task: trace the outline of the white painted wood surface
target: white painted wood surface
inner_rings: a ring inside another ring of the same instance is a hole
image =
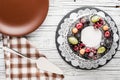
[[[60,21],[64,15],[68,13],[70,11],[76,8],[78,8],[84,6],[93,6],[101,9],[108,13],[115,21],[120,31],[120,8],[116,8],[116,6],[120,6],[120,1],[118,0],[50,0],[50,6],[47,18],[46,19],[39,29],[38,29],[34,32],[28,35],[27,36],[29,40],[30,41],[34,44],[33,45],[37,47],[40,51],[42,53],[46,55],[50,61],[57,65],[63,70],[65,75],[65,79],[63,80],[107,80],[120,80],[120,46],[119,48],[116,55],[114,57],[109,63],[101,68],[94,70],[84,70],[76,69],[72,67],[62,60],[62,59],[57,51],[55,43],[55,34],[57,26]],[[1,44],[3,42],[0,42],[0,80],[5,80],[4,57],[1,48],[2,47]],[[75,1],[77,2],[74,2]]]

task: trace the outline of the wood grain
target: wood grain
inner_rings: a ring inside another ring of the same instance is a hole
[[[60,67],[64,72],[65,76],[65,80],[107,80],[105,79],[112,80],[120,80],[120,45],[116,54],[112,60],[106,65],[101,68],[94,70],[84,70],[76,69],[72,67],[65,62],[63,61],[58,52],[56,48],[55,41],[55,35],[56,29],[58,24],[65,14],[66,14],[72,10],[76,8],[78,8],[84,6],[91,6],[99,8],[105,11],[106,12],[113,18],[117,25],[119,29],[119,34],[120,32],[120,8],[116,8],[116,6],[120,6],[120,1],[116,0],[50,0],[50,6],[47,18],[46,19],[39,29],[38,29],[34,32],[28,35],[27,36],[29,40],[30,41],[31,41],[33,45],[37,47],[40,51],[40,52],[45,54],[51,62],[52,62]],[[1,47],[2,49],[2,41],[0,41],[0,80],[5,80],[5,71],[4,58],[3,53]]]

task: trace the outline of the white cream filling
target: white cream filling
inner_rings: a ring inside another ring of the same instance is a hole
[[[98,29],[94,29],[94,27],[93,26],[90,26],[86,27],[86,28],[82,30],[81,35],[81,41],[88,47],[93,47],[97,48],[101,45],[100,44],[102,37],[102,32]]]

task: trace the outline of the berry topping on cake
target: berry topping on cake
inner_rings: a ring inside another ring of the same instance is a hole
[[[89,56],[91,59],[94,55],[95,54],[91,52],[90,54],[89,52]]]
[[[86,24],[86,19],[84,18],[83,18],[79,21],[84,24],[85,22]]]
[[[94,23],[99,21],[100,19],[100,17],[96,15],[97,16],[92,16],[91,21]]]
[[[103,30],[105,31],[109,30],[109,28],[106,24],[104,27],[103,25]]]
[[[83,24],[81,22],[77,24],[76,27],[79,31],[81,29],[83,28]]]
[[[78,42],[77,38],[76,38],[72,36],[73,37],[69,37],[68,40],[70,44],[74,45],[78,44]]]
[[[78,29],[77,28],[73,28],[72,31],[74,34],[78,33]]]
[[[90,48],[86,48],[85,51],[86,53],[90,53],[91,51],[91,49]]]
[[[95,22],[94,25],[93,25],[95,29],[97,29],[103,26],[104,23],[101,17],[99,20],[100,21]]]
[[[108,38],[110,37],[110,32],[108,31],[107,30],[104,34],[105,37]]]
[[[85,53],[85,49],[81,49],[80,52],[81,55],[84,55]]]
[[[81,48],[84,48],[85,46],[85,44],[81,43],[77,45]]]
[[[79,49],[79,47],[75,45],[74,48],[73,46],[74,51],[78,51]]]
[[[100,54],[105,52],[106,50],[106,48],[104,47],[99,47],[97,53]]]

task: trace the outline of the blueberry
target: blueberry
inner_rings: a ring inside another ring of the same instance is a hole
[[[108,48],[110,48],[112,44],[112,41],[108,39],[106,39],[105,42],[105,46]]]
[[[86,59],[89,59],[89,55],[90,54],[86,53],[82,56]]]

